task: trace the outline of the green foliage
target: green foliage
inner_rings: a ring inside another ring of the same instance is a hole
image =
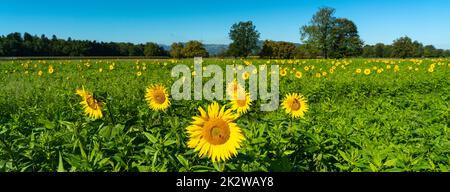
[[[412,40],[408,37],[402,37],[394,41],[392,45],[393,46],[392,55],[392,56],[402,58],[413,57],[414,51],[414,46]]]
[[[299,59],[303,59],[316,58],[320,55],[320,51],[316,48],[312,46],[309,44],[303,44],[299,46],[298,46],[295,51],[295,58]]]
[[[285,42],[276,42],[268,40],[265,40],[262,49],[260,53],[260,57],[263,58],[283,59],[289,59],[294,58],[295,51],[296,47],[293,43]]]
[[[173,43],[171,46],[170,52],[170,56],[174,58],[182,58],[183,56],[182,52],[184,47],[185,46],[181,43]]]
[[[257,45],[258,40],[260,36],[260,34],[256,29],[251,20],[246,22],[241,22],[233,24],[230,30],[229,35],[229,36],[232,41],[232,42],[229,46],[229,47],[228,51],[230,55],[237,57],[246,57],[250,55],[254,50],[258,48]]]
[[[147,56],[165,56],[166,54],[165,50],[162,47],[155,43],[147,43],[144,48],[144,55]]]
[[[209,54],[204,47],[204,46],[201,42],[197,41],[191,41],[187,42],[185,47],[181,50],[183,51],[181,52],[183,57],[191,58],[196,57],[208,57],[209,55]]]
[[[143,49],[144,45],[140,44],[124,43],[117,43],[109,42],[111,43],[82,40],[74,40],[69,37],[67,40],[59,39],[54,35],[50,39],[43,34],[39,37],[35,35],[33,36],[28,33],[24,33],[23,36],[19,33],[11,33],[5,36],[0,36],[0,56],[144,56]]]
[[[357,56],[361,54],[363,42],[359,37],[356,25],[350,20],[343,18],[334,18],[335,9],[326,7],[321,9],[313,15],[309,25],[302,26],[300,30],[301,36],[301,40],[310,47],[314,47],[315,49],[319,50],[323,58],[337,58]]]

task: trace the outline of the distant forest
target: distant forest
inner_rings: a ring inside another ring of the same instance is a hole
[[[155,43],[138,44],[128,43],[102,42],[85,40],[63,39],[57,38],[54,34],[50,39],[44,35],[38,36],[27,33],[23,34],[16,32],[4,36],[0,36],[0,57],[41,56],[139,56],[150,56],[183,57],[180,55],[173,54],[177,46],[184,45],[180,43],[174,43],[171,47],[159,45]],[[437,49],[432,45],[424,45],[407,37],[403,37],[396,40],[390,45],[379,43],[375,45],[364,45],[359,53],[351,57],[378,58],[414,57],[418,58],[425,57],[429,58],[440,57],[450,57],[450,50]],[[272,58],[288,59],[293,58],[320,58],[320,55],[306,49],[307,44],[296,44],[288,42],[276,42],[268,40],[260,43],[258,48],[250,55],[258,55],[264,58],[268,58],[266,54],[268,46],[276,46],[279,52],[268,57]],[[197,42],[200,49],[204,49],[206,52],[200,56],[215,56],[222,57],[233,56],[228,54],[225,48],[221,52],[213,54],[208,54],[208,50],[205,49],[203,44]],[[225,45],[222,47],[229,47]]]

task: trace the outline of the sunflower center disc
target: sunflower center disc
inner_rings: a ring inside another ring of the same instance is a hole
[[[160,92],[156,92],[155,94],[154,92],[154,99],[156,103],[160,104],[164,103],[166,99],[164,93]]]
[[[92,96],[91,96],[86,99],[86,100],[89,107],[95,110],[97,109],[97,107],[95,99],[94,100]]]
[[[238,99],[237,102],[238,106],[243,107],[246,105],[246,99]]]
[[[227,142],[230,136],[230,130],[227,123],[224,121],[220,119],[212,119],[212,120],[205,122],[204,127],[203,125],[205,132],[205,139],[211,144],[215,145],[219,145],[223,144]]]
[[[233,94],[236,94],[237,93],[239,88],[237,84],[234,84],[233,87]]]
[[[295,111],[299,110],[301,106],[300,102],[296,99],[294,99],[291,105],[291,109]]]

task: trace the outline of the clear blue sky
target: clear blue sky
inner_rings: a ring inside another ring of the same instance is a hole
[[[68,0],[42,0],[38,1],[26,0],[0,0],[0,34],[4,35],[13,32],[29,32],[33,34],[44,34],[48,36],[54,34],[62,38],[87,39],[91,40],[141,43],[151,41],[166,44],[170,44],[176,41],[199,40],[205,43],[229,43],[228,32],[231,25],[236,22],[241,21],[252,20],[261,34],[261,39],[267,39],[300,42],[299,27],[308,23],[311,17],[319,7],[328,6],[336,9],[336,16],[349,18],[357,24],[361,37],[366,43],[371,44],[379,42],[390,43],[396,38],[407,35],[426,44],[432,44],[439,48],[450,49],[450,0],[363,0],[359,1],[353,0],[242,0],[213,1],[209,0],[173,0],[143,1],[127,0],[123,1],[109,0],[80,0],[76,1]]]

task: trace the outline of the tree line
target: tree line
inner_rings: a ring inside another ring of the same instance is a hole
[[[437,49],[432,45],[425,45],[406,36],[394,40],[392,44],[388,45],[380,43],[373,45],[365,45],[359,36],[356,24],[347,18],[336,18],[334,15],[336,9],[325,7],[319,9],[313,16],[308,24],[300,27],[300,35],[301,45],[290,42],[266,40],[261,44],[260,35],[252,21],[239,22],[232,25],[228,35],[231,41],[227,49],[215,56],[222,57],[239,57],[258,56],[262,58],[282,59],[331,58],[344,58],[353,57],[376,58],[450,57],[450,50]],[[201,42],[193,40],[186,43],[177,42],[172,44],[168,50],[164,49],[162,45],[152,42],[142,44],[107,42],[101,42],[86,40],[61,39],[53,35],[50,39],[44,35],[38,36],[27,33],[23,34],[16,32],[0,37],[0,57],[31,56],[158,56],[178,58],[206,57],[211,56]]]
[[[111,42],[101,42],[85,40],[74,40],[69,37],[67,40],[57,38],[54,34],[51,39],[50,39],[44,35],[38,36],[27,33],[22,34],[17,32],[4,36],[0,36],[0,56],[7,56],[11,57],[24,56],[166,56],[170,56],[179,58],[184,57],[193,57],[197,56],[208,57],[208,53],[201,42],[197,41],[190,41],[186,43],[174,43],[171,47],[170,51],[164,49],[161,45],[151,42],[144,44],[121,43]]]

